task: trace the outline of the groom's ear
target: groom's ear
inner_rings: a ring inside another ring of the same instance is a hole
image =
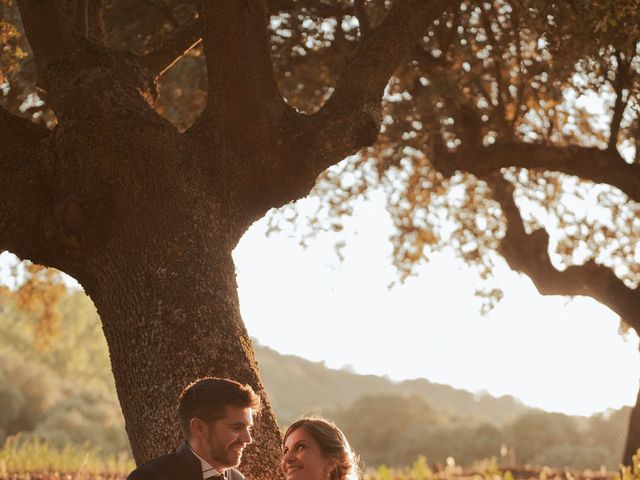
[[[207,435],[208,425],[203,420],[196,417],[192,417],[190,421],[190,425],[191,437]]]

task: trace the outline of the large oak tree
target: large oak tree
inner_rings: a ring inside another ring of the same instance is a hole
[[[140,463],[169,450],[177,443],[174,408],[178,392],[188,381],[203,375],[225,376],[249,383],[265,397],[248,337],[239,314],[232,250],[245,230],[270,209],[307,195],[320,172],[376,141],[381,118],[381,97],[394,70],[450,3],[438,0],[400,0],[381,6],[378,20],[357,33],[357,48],[341,59],[341,71],[326,102],[312,114],[301,112],[286,102],[279,90],[271,55],[270,28],[278,16],[293,17],[296,11],[326,7],[330,2],[242,0],[207,0],[194,3],[18,0],[19,14],[11,0],[2,0],[3,108],[0,108],[0,247],[34,262],[66,271],[81,283],[98,309],[109,348],[114,376],[134,456]],[[206,64],[206,106],[185,130],[154,111],[159,76],[169,74],[174,63],[203,38],[200,53]],[[278,477],[279,433],[268,404],[258,423],[255,446],[246,456],[244,469],[253,479]],[[30,72],[35,85],[23,87]]]
[[[42,3],[20,2],[33,55],[17,30],[3,29],[8,47],[2,50],[3,102],[10,110],[49,126],[49,131],[3,113],[3,136],[2,175],[2,247],[35,261],[60,268],[79,278],[98,306],[112,351],[113,365],[136,457],[140,461],[163,451],[174,437],[166,422],[175,392],[187,377],[201,372],[234,375],[258,386],[256,370],[237,359],[251,356],[238,313],[230,251],[246,227],[271,208],[305,196],[320,173],[315,191],[329,217],[313,219],[312,227],[340,228],[335,219],[350,212],[351,201],[380,186],[388,192],[388,208],[395,221],[394,260],[403,276],[436,250],[451,249],[479,272],[481,293],[491,307],[501,298],[491,274],[502,256],[513,269],[529,276],[542,294],[591,296],[617,313],[626,325],[639,330],[638,194],[639,5],[636,0],[570,1],[533,0],[448,2],[368,0],[287,0],[222,2],[194,17],[196,1],[90,1],[59,3],[40,26]],[[625,459],[640,445],[640,401],[631,419]],[[601,98],[599,114],[579,100],[591,91]],[[148,403],[157,411],[145,413],[138,401],[143,392],[154,392]],[[5,6],[2,17],[19,26],[18,11]],[[275,456],[275,436],[257,441]],[[323,170],[363,147],[370,147],[322,174]],[[380,98],[390,75],[391,80],[380,110]],[[161,74],[159,99],[154,81]],[[36,74],[40,90],[33,96]],[[381,118],[381,135],[373,146]]]

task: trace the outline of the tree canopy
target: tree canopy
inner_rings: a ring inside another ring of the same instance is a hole
[[[486,287],[482,292],[492,306],[501,294],[490,278],[498,257],[503,257],[513,269],[529,275],[542,294],[591,296],[614,310],[627,324],[636,325],[640,265],[638,254],[638,138],[639,44],[637,2],[465,2],[437,22],[393,76],[385,96],[382,131],[378,143],[325,173],[314,190],[324,200],[314,218],[287,215],[311,231],[340,228],[340,219],[352,211],[350,201],[380,187],[388,194],[387,207],[395,223],[394,262],[404,278],[435,251],[448,249],[476,268]],[[276,229],[283,216],[272,219]]]

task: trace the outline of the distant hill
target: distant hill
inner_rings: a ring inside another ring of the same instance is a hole
[[[283,355],[270,348],[260,345],[254,340],[255,351],[263,381],[280,424],[284,424],[303,413],[318,413],[345,407],[362,396],[383,394],[420,395],[433,408],[451,413],[455,415],[483,419],[499,426],[525,412],[534,410],[510,396],[494,397],[487,394],[478,394],[422,379],[394,382],[387,378],[373,375],[360,375],[343,369],[339,370],[327,368],[323,362],[314,362],[292,355]]]

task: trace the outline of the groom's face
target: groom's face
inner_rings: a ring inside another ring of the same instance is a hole
[[[244,448],[252,442],[251,432],[253,425],[253,413],[251,408],[246,408],[234,406],[226,406],[226,413],[224,417],[218,420],[213,422],[209,425],[208,445],[213,468],[218,470],[239,465]]]

